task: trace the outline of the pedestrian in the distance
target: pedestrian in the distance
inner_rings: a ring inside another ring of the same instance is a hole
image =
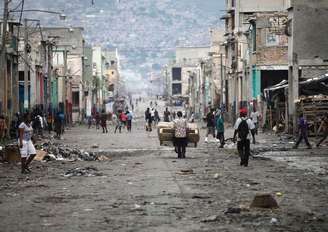
[[[185,153],[186,155],[186,147],[188,142],[187,139],[187,120],[183,118],[183,115],[181,111],[178,111],[177,114],[177,119],[173,121],[174,123],[174,138],[175,150],[176,150],[178,154],[178,158],[186,158]]]
[[[160,119],[159,114],[157,110],[158,109],[155,109],[154,114],[155,125],[157,125],[159,123]]]
[[[92,116],[89,116],[88,119],[88,129],[90,129],[91,128],[93,119]]]
[[[25,174],[31,172],[29,168],[29,164],[31,163],[34,158],[36,154],[36,150],[32,141],[33,131],[33,129],[31,123],[31,118],[29,113],[25,113],[27,114],[24,114],[24,118],[23,122],[19,125],[19,140],[18,142],[20,150],[21,158],[21,173]]]
[[[55,137],[59,139],[60,139],[62,132],[62,122],[61,118],[60,113],[57,113],[54,120],[54,130],[56,134],[56,136]]]
[[[171,114],[169,110],[168,109],[167,107],[164,112],[164,122],[170,122],[170,118]]]
[[[318,142],[316,146],[319,147],[321,143],[325,141],[327,139],[328,135],[328,113],[325,113],[325,114],[322,120],[321,126],[323,129],[323,133],[324,133],[322,137],[319,142]]]
[[[213,138],[217,137],[215,135],[215,120],[214,109],[211,109],[209,113],[207,114],[206,119],[207,127],[207,131],[205,139],[205,142],[208,142],[208,137],[210,133],[213,137]]]
[[[49,113],[47,117],[47,121],[48,129],[49,134],[51,134],[51,132],[53,129],[53,118],[52,113]]]
[[[219,140],[220,144],[220,148],[223,148],[225,143],[224,132],[224,120],[221,112],[220,112],[216,120],[217,139]]]
[[[121,122],[119,118],[120,117],[115,114],[114,113],[112,119],[114,123],[115,128],[114,131],[115,134],[117,131],[118,129],[120,134],[121,133],[121,129],[122,127]],[[120,114],[121,112],[119,111],[118,113]]]
[[[127,128],[128,132],[131,132],[132,130],[132,124],[133,116],[132,112],[128,111],[126,112],[127,118]]]
[[[151,113],[149,108],[148,107],[145,113],[146,127],[146,131],[151,132],[152,130],[152,122],[153,122],[152,120]]]
[[[126,113],[122,112],[121,112],[120,116],[120,120],[122,123],[122,127],[127,127],[127,117]]]
[[[106,115],[105,110],[102,110],[101,116],[100,117],[100,121],[103,132],[104,133],[108,133],[107,124],[107,113]]]
[[[306,144],[308,149],[311,149],[312,147],[308,140],[308,123],[303,114],[302,112],[299,116],[298,123],[298,132],[299,134],[298,139],[296,143],[293,147],[295,149],[297,149],[301,141],[304,139],[304,140]]]
[[[259,124],[260,115],[258,111],[257,111],[255,106],[253,106],[253,110],[250,115],[250,117],[255,126],[255,133],[257,136],[258,132]]]
[[[100,116],[99,112],[96,112],[95,116],[96,126],[96,130],[100,129],[99,128],[100,122]]]
[[[247,167],[248,165],[249,158],[250,154],[250,143],[249,134],[251,134],[253,138],[253,143],[255,143],[255,126],[251,119],[247,118],[247,109],[241,109],[240,112],[240,116],[236,121],[235,125],[234,126],[235,131],[234,132],[233,140],[235,143],[237,134],[238,134],[238,138],[237,147],[241,161],[240,160],[240,165],[243,166]]]

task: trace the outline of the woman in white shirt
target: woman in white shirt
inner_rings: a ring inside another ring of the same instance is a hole
[[[31,172],[29,168],[29,164],[31,163],[34,158],[36,154],[36,151],[32,141],[33,131],[33,129],[31,123],[31,118],[29,113],[25,113],[24,116],[23,122],[19,125],[19,142],[18,140],[20,150],[21,158],[21,172],[24,174]]]

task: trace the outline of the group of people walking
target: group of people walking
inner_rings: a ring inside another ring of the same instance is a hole
[[[90,129],[94,123],[97,131],[101,128],[100,127],[102,128],[102,133],[108,133],[109,131],[107,125],[107,121],[108,121],[112,122],[114,134],[118,131],[121,133],[123,128],[126,128],[128,132],[132,132],[133,113],[128,110],[124,111],[122,110],[118,110],[117,113],[113,113],[110,115],[105,112],[105,110],[102,110],[101,114],[97,112],[96,111],[95,115],[88,118],[88,127]]]

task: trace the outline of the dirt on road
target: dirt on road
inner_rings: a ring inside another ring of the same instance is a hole
[[[325,174],[308,171],[292,166],[283,161],[273,161],[267,158],[259,157],[250,160],[250,164],[247,168],[239,166],[239,159],[234,150],[230,149],[219,150],[214,143],[202,144],[197,148],[187,150],[187,159],[177,159],[173,149],[158,146],[155,132],[149,135],[141,130],[135,134],[125,136],[127,143],[135,144],[132,151],[124,150],[124,141],[113,138],[114,143],[103,149],[108,151],[112,145],[116,150],[114,155],[107,153],[108,160],[98,161],[67,161],[33,162],[33,173],[29,175],[20,175],[18,165],[0,164],[0,231],[29,231],[33,232],[44,231],[197,231],[281,231],[285,232],[292,231],[327,231],[328,225],[328,181]],[[270,193],[280,205],[278,209],[267,209],[249,208],[254,196],[260,193]],[[89,147],[96,141],[104,138],[101,133],[92,132],[89,143],[85,134],[82,146]],[[77,139],[76,134],[81,129],[77,128],[67,134],[64,143]],[[108,141],[115,135],[108,135]]]

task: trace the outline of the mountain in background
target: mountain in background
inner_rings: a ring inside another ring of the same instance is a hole
[[[220,19],[221,10],[224,9],[224,0],[94,0],[94,5],[91,4],[92,0],[25,0],[25,9],[44,9],[58,11],[63,10],[68,17],[65,23],[59,21],[56,17],[41,13],[25,15],[34,18],[41,18],[41,24],[44,26],[80,26],[84,27],[85,38],[87,43],[91,45],[101,45],[104,47],[117,47],[121,56],[123,69],[130,69],[145,75],[152,68],[158,68],[174,56],[174,50],[176,46],[203,46],[209,44],[209,28],[213,27],[217,27],[221,25]]]

